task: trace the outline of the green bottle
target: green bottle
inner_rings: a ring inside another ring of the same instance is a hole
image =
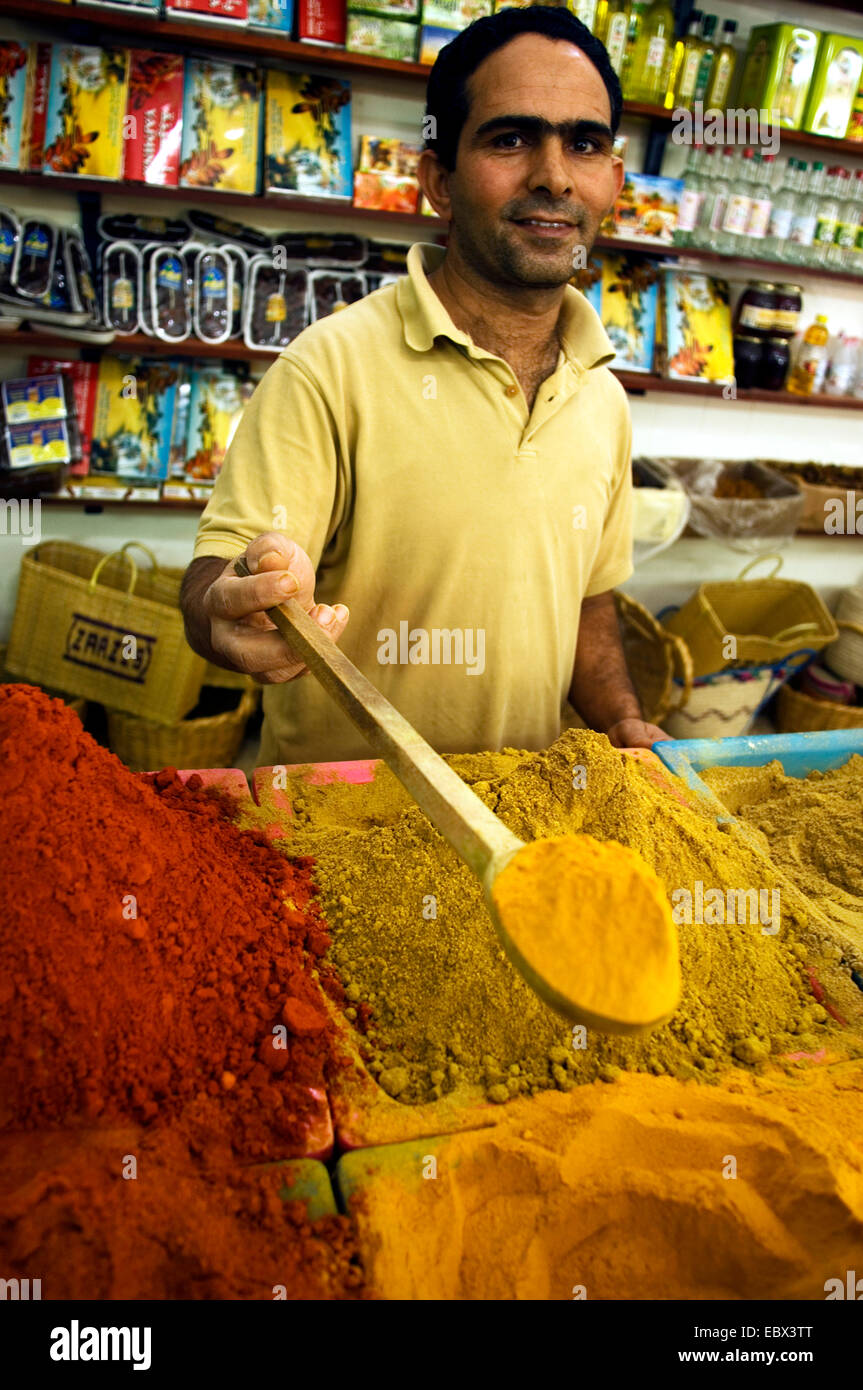
[[[702,24],[701,47],[701,55],[696,83],[695,95],[694,100],[703,102],[709,85],[713,68],[715,55],[715,33],[717,22],[717,15],[706,15]]]
[[[674,51],[675,33],[675,23],[672,5],[665,0],[653,0],[644,15],[634,47],[631,74],[631,87],[634,100],[654,105],[663,105]]]
[[[728,104],[737,60],[737,56],[733,46],[733,39],[737,29],[737,23],[732,20],[725,20],[723,27],[723,41],[716,53],[712,72],[705,99],[705,109],[717,109],[725,111]]]

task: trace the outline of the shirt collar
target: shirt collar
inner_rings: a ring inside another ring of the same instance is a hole
[[[418,351],[427,351],[432,348],[436,337],[443,336],[466,347],[474,356],[490,356],[478,348],[470,336],[456,327],[444,305],[427,279],[427,274],[441,263],[446,251],[437,244],[417,243],[410,247],[407,257],[407,273],[397,285],[397,304],[402,319],[405,339],[408,346]],[[615,357],[615,351],[604,330],[600,318],[583,294],[568,284],[565,290],[560,319],[560,337],[564,357],[577,369],[585,370],[608,363]]]

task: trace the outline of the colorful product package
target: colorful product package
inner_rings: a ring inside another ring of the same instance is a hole
[[[670,245],[677,225],[680,203],[684,186],[683,180],[628,172],[613,211],[614,235]]]
[[[267,190],[319,197],[350,198],[352,190],[351,130],[351,83],[345,80],[308,73],[272,69],[267,75],[266,118],[266,186]]]
[[[121,177],[123,160],[123,120],[127,106],[129,55],[126,49],[53,44],[52,52],[43,162],[44,173],[59,175],[78,175],[116,181]]]
[[[130,241],[102,243],[101,276],[103,301],[102,306],[103,321],[119,335],[130,335],[139,331],[142,275],[141,249]]]
[[[239,25],[246,25],[248,18],[248,0],[164,0],[165,15],[166,19],[177,19],[185,21],[198,21],[222,24],[233,23]]]
[[[308,322],[308,267],[303,264],[281,260],[278,269],[273,254],[253,257],[249,265],[249,277],[244,315],[244,342],[248,348],[279,352],[301,332]]]
[[[26,423],[43,420],[65,418],[67,413],[62,378],[58,373],[7,380],[2,383],[2,401],[7,425]]]
[[[360,142],[358,166],[354,176],[354,206],[391,211],[416,213],[420,191],[416,171],[422,147],[393,139],[384,139],[363,135]]]
[[[253,391],[252,382],[219,368],[201,368],[194,371],[190,400],[186,457],[183,475],[187,479],[201,481],[213,481],[219,472],[245,406]]]
[[[365,263],[369,245],[366,239],[349,232],[309,232],[290,230],[274,235],[271,250],[274,256],[277,251],[282,259],[306,262],[311,266],[317,265],[330,266],[335,264],[357,268]]]
[[[492,0],[422,0],[422,22],[424,26],[442,27],[451,31],[461,31],[476,20],[492,13]],[[569,8],[574,8],[570,3]]]
[[[261,82],[259,72],[250,66],[193,59],[186,63],[181,159],[179,184],[188,188],[218,188],[253,195],[257,192],[259,180]]]
[[[124,148],[123,179],[166,187],[176,186],[178,182],[182,128],[184,77],[182,56],[134,49],[131,54]]]
[[[11,280],[17,248],[21,232],[21,225],[18,217],[12,209],[0,207],[0,296],[13,294]]]
[[[161,8],[161,0],[75,0],[75,5],[103,9],[115,9],[125,11],[140,11],[157,18]]]
[[[88,473],[98,375],[98,364],[94,362],[31,356],[27,364],[28,375],[33,376],[60,373],[71,386],[73,395],[78,438],[79,458],[71,463],[69,476],[83,476]]]
[[[698,272],[669,269],[664,272],[664,349],[667,356],[664,374],[673,380],[698,380],[719,383],[734,382],[734,370],[730,302],[727,282]]]
[[[424,24],[420,31],[418,61],[423,64],[433,65],[441,49],[454,39],[460,30],[426,25]]]
[[[364,297],[368,291],[368,287],[365,275],[360,272],[346,272],[335,269],[317,269],[309,271],[309,297],[310,321],[314,322],[344,308]]]
[[[15,293],[28,299],[39,300],[44,298],[50,291],[59,237],[59,230],[51,221],[38,217],[26,217],[22,222],[11,273],[11,284]]]
[[[289,38],[293,30],[295,15],[295,7],[294,0],[248,0],[248,22],[250,27],[274,30],[280,32],[284,38]]]
[[[615,369],[649,373],[653,370],[660,288],[658,263],[640,255],[604,254],[591,257],[587,284],[581,290],[595,309],[616,352]]]
[[[355,12],[412,20],[416,23],[420,20],[421,0],[367,0],[347,0],[347,11],[348,15]]]
[[[751,32],[736,104],[740,108],[777,112],[778,125],[787,129],[799,129],[803,120],[821,35],[820,31],[789,24],[779,24],[756,26]]]
[[[416,62],[419,37],[419,31],[416,23],[375,13],[349,12],[347,19],[346,48],[351,51],[370,54],[397,61]]]
[[[812,133],[841,139],[847,136],[858,91],[863,85],[863,38],[855,38],[826,32],[822,37],[803,121],[803,129]]]
[[[2,39],[0,43],[0,168],[18,170],[27,168],[26,131],[25,116],[28,92],[28,74],[35,61],[35,45],[25,45],[10,39]]]
[[[150,321],[154,335],[166,342],[182,342],[190,337],[192,330],[192,308],[190,288],[185,264],[181,252],[172,247],[156,247],[151,254],[147,271],[149,294]]]
[[[151,483],[161,481],[167,476],[174,405],[178,375],[175,364],[164,359],[158,362],[140,358],[121,358],[105,354],[100,361],[90,458],[91,473],[112,475],[120,478]]]
[[[61,419],[8,426],[5,433],[9,467],[13,469],[31,467],[39,465],[62,465],[70,462],[71,456],[70,439],[66,421]]]
[[[345,0],[297,0],[297,37],[299,41],[306,41],[331,46],[343,46],[345,42],[346,24]]]
[[[50,80],[52,44],[43,42],[30,44],[31,56],[28,66],[23,136],[22,168],[34,173],[42,170]]]
[[[233,262],[231,257],[223,248],[212,246],[203,248],[195,256],[194,276],[193,326],[196,336],[204,342],[221,343],[227,340],[231,333],[233,318]]]

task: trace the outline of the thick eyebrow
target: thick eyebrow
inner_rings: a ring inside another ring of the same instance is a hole
[[[476,141],[493,131],[502,129],[515,130],[524,134],[538,136],[558,135],[563,139],[575,140],[589,136],[598,137],[613,145],[614,136],[610,126],[603,122],[587,119],[583,119],[555,124],[542,117],[526,115],[512,114],[493,117],[482,123],[477,129],[472,138]]]

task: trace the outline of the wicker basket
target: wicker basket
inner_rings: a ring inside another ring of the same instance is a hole
[[[45,689],[46,693],[53,697],[62,699],[66,705],[76,713],[83,723],[86,715],[87,701],[81,698],[73,697],[55,689],[40,687]],[[20,681],[5,670],[5,657],[7,649],[7,644],[0,644],[0,684],[7,683],[13,684],[18,683],[30,683]]]
[[[159,724],[114,710],[107,709],[109,747],[133,771],[155,771],[167,766],[187,769],[231,767],[243,741],[246,726],[258,703],[256,691],[243,690],[235,709],[217,715],[181,721],[172,725]]]
[[[680,637],[667,631],[640,602],[616,589],[615,598],[624,651],[631,678],[642,707],[645,720],[654,724],[662,720],[670,711],[680,709],[688,701],[692,687],[692,662],[686,642]],[[675,694],[675,677],[680,689]]]
[[[819,700],[786,684],[779,690],[776,709],[776,722],[779,732],[807,732],[837,729],[863,728],[863,706],[849,706],[831,701]]]
[[[845,589],[840,597],[836,612],[836,620],[840,633],[838,640],[829,646],[823,654],[829,668],[844,679],[863,686],[863,587]]]
[[[674,739],[739,737],[747,732],[760,708],[769,700],[784,678],[785,671],[767,667],[743,671],[728,671],[703,684],[695,683],[686,706],[670,713],[662,720],[666,732]]]

